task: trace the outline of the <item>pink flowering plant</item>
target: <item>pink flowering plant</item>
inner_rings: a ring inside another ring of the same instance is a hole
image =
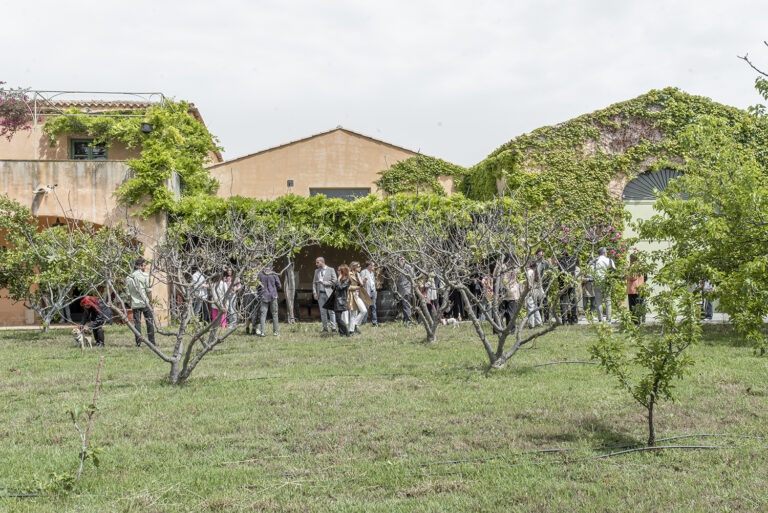
[[[0,82],[0,135],[10,140],[16,132],[30,129],[33,116],[29,107],[29,98],[27,94],[28,90],[20,88],[15,89],[2,87],[6,82]]]
[[[585,219],[574,219],[561,224],[554,234],[550,248],[553,255],[557,255],[567,251],[569,255],[579,250],[580,261],[585,264],[596,257],[597,249],[604,246],[608,251],[608,256],[616,262],[617,267],[626,261],[635,240],[624,237],[624,230],[627,214],[623,209],[618,208],[606,208],[604,215],[598,216],[593,215]],[[582,244],[585,239],[587,244]]]

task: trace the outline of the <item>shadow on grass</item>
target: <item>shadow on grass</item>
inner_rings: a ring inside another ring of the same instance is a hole
[[[47,341],[51,341],[61,337],[62,338],[67,334],[71,339],[72,337],[68,330],[62,330],[51,330],[47,332],[43,332],[40,330],[24,330],[12,331],[12,330],[0,332],[0,339],[5,339],[6,341],[25,342],[35,342],[43,340]]]
[[[605,422],[591,418],[585,418],[578,423],[579,429],[589,434],[597,441],[598,445],[605,446],[619,446],[635,444],[641,441],[626,433],[615,430],[614,426],[605,423]]]
[[[572,443],[577,443],[586,439],[589,440],[591,445],[606,447],[614,447],[632,445],[639,443],[639,440],[626,433],[615,430],[612,426],[592,418],[588,418],[580,420],[576,423],[573,429],[567,432],[553,433],[544,433],[532,434],[528,436],[529,439],[543,444]],[[521,420],[530,420],[527,415],[523,413],[517,417]]]
[[[751,343],[736,331],[731,325],[717,324],[711,325],[702,325],[702,334],[701,345],[708,346],[743,347],[751,347]]]

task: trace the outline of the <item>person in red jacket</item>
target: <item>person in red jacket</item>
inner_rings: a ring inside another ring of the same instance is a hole
[[[83,317],[81,324],[81,329],[85,331],[89,331],[93,332],[97,347],[104,347],[104,337],[103,326],[107,324],[112,324],[113,315],[111,309],[106,305],[102,299],[92,296],[85,296],[80,303],[84,310]]]

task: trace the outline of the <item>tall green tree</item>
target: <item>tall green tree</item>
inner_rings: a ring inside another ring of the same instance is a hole
[[[662,279],[671,283],[694,285],[706,279],[715,285],[713,297],[720,300],[720,308],[730,316],[736,328],[753,343],[760,354],[764,353],[768,342],[762,319],[768,314],[768,168],[768,147],[765,139],[768,134],[768,119],[753,116],[741,123],[731,124],[713,117],[702,117],[697,124],[689,127],[680,137],[686,158],[685,175],[671,183],[653,206],[660,213],[640,224],[640,231],[643,238],[671,241],[672,245],[660,256],[663,261],[660,271]]]

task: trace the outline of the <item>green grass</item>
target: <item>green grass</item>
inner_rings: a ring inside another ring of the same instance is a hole
[[[316,324],[293,327],[282,326],[281,338],[234,336],[200,364],[185,387],[171,387],[164,381],[169,367],[146,349],[137,349],[127,330],[113,327],[107,333],[107,349],[82,352],[75,348],[69,333],[0,332],[0,488],[21,489],[52,473],[75,471],[80,441],[65,413],[66,405],[91,402],[98,356],[106,355],[92,442],[106,450],[100,469],[87,466],[76,493],[21,499],[0,498],[0,511],[381,511],[768,511],[768,440],[749,438],[696,438],[674,441],[679,444],[724,446],[717,450],[669,450],[591,459],[610,450],[592,448],[642,443],[647,437],[643,411],[596,366],[573,364],[533,367],[544,362],[588,359],[586,346],[594,339],[587,328],[563,328],[517,354],[503,371],[486,372],[486,360],[470,326],[439,331],[437,344],[422,345],[423,331],[391,325],[352,339],[321,337]],[[730,331],[707,326],[703,343],[691,351],[696,362],[691,375],[677,386],[678,402],[662,404],[658,411],[657,437],[698,433],[767,436],[768,359],[758,357]],[[546,448],[572,448],[560,453],[529,453]]]

